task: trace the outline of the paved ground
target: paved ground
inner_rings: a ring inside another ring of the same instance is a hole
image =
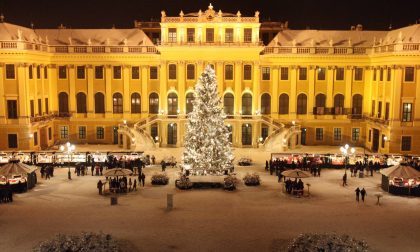
[[[53,179],[46,181],[42,179],[35,189],[25,194],[17,195],[13,204],[0,204],[0,251],[28,251],[39,242],[50,237],[59,232],[72,233],[83,231],[101,231],[113,234],[117,238],[125,240],[140,251],[272,251],[284,247],[287,241],[302,232],[330,232],[345,233],[367,241],[374,251],[418,251],[419,244],[420,219],[419,215],[420,199],[394,196],[384,193],[381,206],[376,206],[375,192],[379,192],[380,174],[365,178],[349,178],[349,187],[341,187],[342,170],[322,170],[321,178],[308,178],[303,181],[310,184],[311,197],[297,198],[282,193],[282,184],[278,183],[276,178],[264,171],[263,162],[270,154],[258,150],[236,149],[236,156],[249,155],[256,161],[256,166],[236,168],[239,178],[249,171],[255,171],[261,175],[263,184],[259,187],[247,187],[241,184],[236,191],[210,190],[178,191],[174,186],[177,170],[169,168],[170,184],[166,186],[150,186],[150,176],[155,172],[160,171],[159,167],[146,167],[146,186],[138,191],[119,197],[119,206],[110,206],[110,198],[97,195],[96,183],[100,177],[73,177],[72,181],[67,180],[67,169],[59,169]],[[357,186],[365,187],[368,193],[367,201],[363,203],[355,203],[354,190]],[[161,149],[153,152],[158,159],[172,152],[177,158],[183,149]],[[175,209],[166,212],[166,193],[173,193]]]

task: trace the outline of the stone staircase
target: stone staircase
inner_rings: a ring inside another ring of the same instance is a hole
[[[123,147],[129,149],[133,151],[143,151],[143,152],[148,150],[155,149],[156,147],[155,141],[145,129],[145,128],[149,123],[153,123],[154,119],[151,117],[143,119],[136,123],[132,125],[127,124],[123,124],[119,125],[118,132],[126,136],[130,140],[130,144],[123,144]]]
[[[286,122],[283,122],[277,119],[267,118],[263,120],[270,124],[273,128],[272,132],[265,140],[262,146],[266,151],[275,152],[283,152],[289,148],[288,143],[291,137],[296,134],[300,134],[300,125],[298,125]]]

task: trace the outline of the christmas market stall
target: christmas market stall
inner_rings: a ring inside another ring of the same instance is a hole
[[[391,167],[381,170],[382,176],[382,189],[396,195],[405,195],[420,196],[420,172],[410,166],[402,163]]]
[[[0,167],[0,186],[4,186],[8,184],[12,187],[13,191],[18,192],[23,192],[34,187],[37,182],[36,172],[37,168],[36,167],[32,167],[25,164],[19,162],[19,160],[13,160],[8,163]]]

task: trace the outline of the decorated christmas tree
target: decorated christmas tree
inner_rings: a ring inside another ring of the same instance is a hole
[[[183,155],[183,162],[185,167],[188,166],[193,174],[219,174],[232,166],[233,157],[229,140],[230,133],[224,123],[225,116],[221,101],[217,91],[217,82],[214,70],[210,66],[206,66],[205,70],[199,79],[195,87],[193,106],[193,111],[189,113],[184,143],[185,149]]]

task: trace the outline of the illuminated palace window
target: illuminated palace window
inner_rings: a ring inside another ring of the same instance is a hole
[[[15,65],[13,64],[6,64],[6,79],[15,79]]]
[[[299,80],[307,80],[307,68],[299,68]]]
[[[140,70],[139,66],[133,66],[132,69],[132,75],[131,73],[132,77],[130,78],[135,79],[139,79],[140,77]]]
[[[414,80],[414,67],[405,67],[404,74],[404,81],[407,82],[413,82]]]
[[[250,65],[244,65],[244,74],[243,79],[246,80],[251,80],[251,76],[252,76],[251,72],[252,70],[252,66]]]
[[[281,67],[280,70],[280,75],[281,73],[280,78],[282,80],[287,80],[289,79],[288,74],[289,74],[288,69],[289,71],[288,67]]]
[[[234,39],[234,33],[233,28],[226,28],[225,31],[225,42],[228,43],[232,43]]]
[[[344,68],[342,67],[338,67],[336,70],[336,80],[340,81],[344,80]]]
[[[247,43],[252,42],[252,29],[250,28],[245,28],[244,31],[244,42]]]
[[[141,112],[141,98],[139,93],[133,93],[131,96],[131,113],[136,114],[142,113]]]
[[[87,113],[86,102],[86,94],[82,93],[84,92],[79,92],[76,96],[77,109],[77,113]]]
[[[192,43],[196,42],[195,41],[195,29],[193,28],[187,28],[187,42]]]
[[[85,67],[83,66],[77,66],[77,79],[85,79]]]
[[[168,42],[173,43],[175,43],[177,40],[177,29],[175,28],[169,28],[168,31]]]
[[[213,43],[214,41],[214,29],[212,28],[206,28],[206,42],[209,43]]]
[[[326,73],[326,69],[324,68],[318,68],[317,71],[317,79],[320,80],[325,80]]]
[[[122,94],[118,93],[115,93],[113,96],[113,113],[114,113],[118,114],[123,113],[123,98]]]
[[[149,96],[149,113],[154,114],[158,114],[159,112],[159,97],[157,93],[151,93]]]
[[[363,79],[363,68],[357,67],[354,70],[354,80],[357,81],[362,81]]]
[[[103,66],[95,66],[95,79],[103,79],[103,68],[104,70]]]
[[[412,120],[412,103],[403,103],[403,104],[402,121],[405,122],[411,122]]]
[[[233,80],[233,65],[226,65],[225,68],[225,80]]]
[[[323,141],[323,128],[316,128],[316,141]]]
[[[190,80],[194,80],[195,78],[195,65],[193,64],[188,64],[187,67],[187,79]]]

